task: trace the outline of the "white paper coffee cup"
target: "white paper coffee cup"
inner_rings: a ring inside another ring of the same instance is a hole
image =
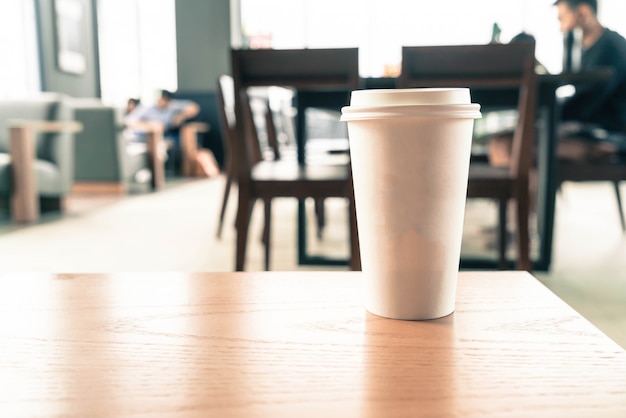
[[[366,307],[371,313],[388,318],[415,320],[433,319],[448,315],[454,311],[467,188],[473,121],[481,116],[479,104],[471,104],[469,89],[430,89],[361,90],[352,92],[350,106],[342,108],[342,118],[348,125],[362,269],[366,278]]]

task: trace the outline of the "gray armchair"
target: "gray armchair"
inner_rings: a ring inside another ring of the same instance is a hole
[[[0,202],[10,210],[15,221],[24,222],[36,220],[39,214],[39,208],[59,210],[63,208],[63,199],[70,193],[74,175],[74,154],[72,130],[77,130],[78,126],[71,122],[72,116],[61,95],[53,94],[43,94],[37,98],[0,101]]]
[[[76,135],[75,148],[75,189],[89,191],[115,191],[124,192],[131,188],[147,186],[153,179],[150,160],[151,156],[148,143],[129,140],[124,137],[123,117],[120,109],[105,105],[98,99],[93,98],[72,98],[67,101],[74,119],[83,125],[83,130]]]

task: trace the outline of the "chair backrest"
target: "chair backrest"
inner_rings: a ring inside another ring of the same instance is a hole
[[[220,119],[220,123],[226,128],[234,129],[236,123],[234,109],[235,109],[234,82],[232,76],[224,74],[219,77],[217,87],[217,98],[219,107],[218,111]]]
[[[252,114],[247,95],[245,97],[245,103],[242,107],[242,112],[238,117],[235,113],[235,92],[233,78],[228,75],[221,75],[218,81],[216,92],[220,124],[224,133],[224,138],[228,155],[228,160],[230,164],[234,164],[238,172],[242,170],[239,176],[244,175],[246,180],[249,176],[252,165],[261,160],[261,152],[256,130],[253,123],[245,123],[245,131],[240,134],[236,128],[238,119],[252,121]]]
[[[535,43],[531,41],[526,41],[508,44],[468,45],[402,47],[402,68],[398,83],[399,88],[422,87],[467,87],[471,89],[515,89],[519,91],[518,106],[518,120],[514,135],[510,172],[516,177],[527,176],[531,162],[534,131],[536,100],[536,78],[534,68],[535,59],[534,55]]]
[[[272,109],[270,105],[270,101],[266,99],[265,104],[265,121],[268,143],[273,152],[274,160],[281,160],[281,154],[278,141],[276,127],[274,122],[274,118]]]

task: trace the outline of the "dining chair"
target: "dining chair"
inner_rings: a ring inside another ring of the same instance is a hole
[[[498,200],[499,205],[498,251],[499,265],[503,269],[507,265],[506,254],[506,244],[507,208],[509,201],[514,201],[516,211],[517,269],[531,270],[529,234],[529,210],[530,205],[529,176],[532,160],[533,141],[535,137],[536,89],[536,78],[534,68],[535,43],[531,41],[509,44],[426,46],[405,46],[402,50],[402,68],[398,83],[399,88],[422,87],[466,87],[472,89],[501,89],[516,90],[518,97],[517,113],[518,117],[513,135],[511,164],[506,167],[493,167],[486,162],[474,161],[470,164],[467,198],[485,198]]]
[[[350,92],[360,87],[360,79],[358,63],[358,48],[331,48],[329,49],[231,49],[231,57],[232,71],[236,92],[245,87],[276,86],[291,88],[296,91],[295,104],[297,109],[296,138],[298,145],[298,161],[303,164],[306,138],[305,108],[313,107],[337,110],[349,103]],[[236,114],[239,112],[236,105]]]
[[[297,159],[298,164],[304,167],[308,165],[304,154],[306,137],[305,109],[311,107],[337,109],[349,103],[350,92],[359,88],[360,82],[358,67],[358,48],[339,48],[337,49],[303,49],[291,50],[253,49],[231,50],[231,65],[235,89],[235,108],[237,137],[246,138],[243,118],[239,116],[243,111],[239,92],[251,87],[265,87],[276,86],[295,90]],[[298,211],[298,252],[300,263],[307,259],[306,251],[304,199],[300,199]],[[324,196],[320,196],[316,201],[316,212],[319,225],[323,225],[323,211],[318,209],[323,206]],[[361,263],[355,263],[359,256],[353,250],[348,264],[355,266]],[[323,260],[319,258],[314,262],[327,263],[342,263],[346,261],[338,260]],[[350,177],[350,187],[342,197],[349,198],[352,193]],[[357,242],[354,236],[351,241]],[[349,170],[349,165],[343,168]]]
[[[596,159],[585,158],[579,159],[570,159],[559,155],[557,167],[557,183],[559,187],[565,182],[609,182],[612,184],[616,198],[618,214],[622,230],[626,234],[626,223],[620,189],[620,182],[626,181],[626,155],[617,152],[612,155],[607,155],[606,158]],[[623,134],[613,133],[612,134],[602,130],[598,130],[595,134],[600,136],[594,139],[605,140],[611,135],[618,137],[615,142],[619,142],[624,141]]]
[[[244,270],[249,224],[254,203],[259,199],[264,202],[264,224],[263,241],[265,248],[264,264],[267,271],[270,267],[271,203],[273,198],[288,197],[300,199],[312,198],[317,199],[334,197],[341,198],[348,197],[349,222],[351,249],[351,267],[360,269],[358,242],[352,237],[356,237],[356,217],[352,192],[351,171],[349,165],[300,165],[294,160],[263,160],[258,152],[258,133],[254,122],[248,94],[245,90],[240,91],[243,123],[245,127],[244,136],[235,135],[230,138],[236,141],[230,148],[237,157],[239,198],[236,225],[237,240],[236,249],[236,271]]]
[[[224,128],[224,142],[226,150],[226,180],[224,188],[217,230],[217,238],[221,237],[226,209],[233,183],[237,181],[236,170],[236,162],[233,137],[236,133],[234,131],[235,118],[234,111],[234,89],[232,76],[222,75],[219,79],[217,89],[218,112],[220,123]],[[282,151],[278,139],[278,130],[275,125],[273,111],[268,100],[264,100],[263,107],[263,114],[270,157],[275,161],[293,157],[292,154],[286,157]],[[315,212],[317,224],[317,235],[320,240],[325,223],[324,199],[315,199]],[[260,160],[264,153],[261,148],[258,140],[249,145],[254,148],[254,160]],[[267,236],[264,231],[263,237]]]
[[[237,170],[236,168],[237,160],[234,148],[235,144],[234,135],[236,136],[235,123],[234,85],[232,76],[223,74],[218,79],[216,91],[219,122],[222,128],[226,159],[225,164],[225,168],[226,180],[223,192],[217,231],[217,238],[221,238],[226,209],[233,184],[237,182]],[[268,140],[274,160],[278,160],[282,157],[279,144],[277,138],[277,132],[273,120],[268,101],[265,116],[265,120],[268,132]],[[255,159],[260,159],[263,154],[257,141],[253,146]]]
[[[626,221],[624,215],[619,183],[626,180],[626,156],[623,149],[621,152],[600,160],[594,160],[589,158],[573,159],[558,155],[557,174],[557,182],[559,189],[563,182],[608,182],[612,183],[616,198],[617,206],[622,232],[626,233]],[[584,134],[587,140],[591,140],[595,143],[604,142],[619,144],[626,144],[626,132],[610,132],[600,128],[587,130]],[[564,70],[573,71],[581,64],[576,62],[576,48],[581,48],[576,43],[574,33],[570,31],[564,35],[564,45],[563,62]]]

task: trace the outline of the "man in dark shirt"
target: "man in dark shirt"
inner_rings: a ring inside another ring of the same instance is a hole
[[[597,18],[597,0],[558,0],[554,3],[558,10],[558,17],[562,31],[566,33],[579,29],[582,34],[581,43],[580,70],[590,70],[600,68],[612,68],[613,74],[609,80],[576,87],[576,93],[563,102],[561,118],[565,122],[574,122],[564,124],[563,133],[567,136],[584,137],[586,132],[593,133],[587,137],[598,139],[597,128],[611,132],[626,133],[626,39],[616,32],[604,27]],[[626,145],[617,143],[620,148]]]

